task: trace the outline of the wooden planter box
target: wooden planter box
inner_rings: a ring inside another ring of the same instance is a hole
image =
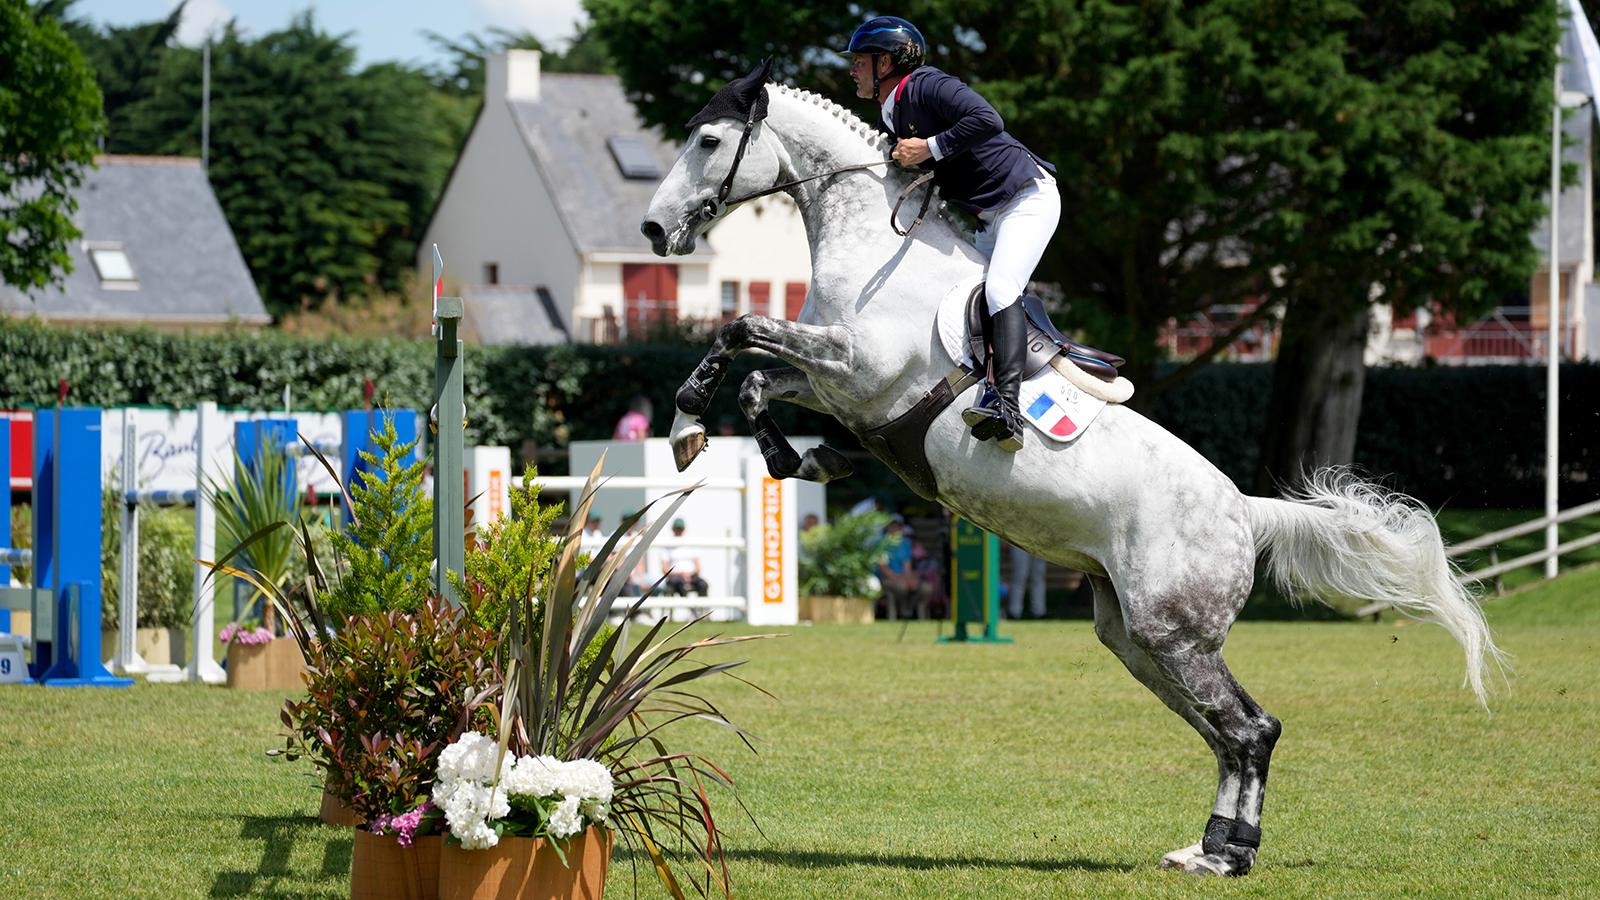
[[[863,598],[833,596],[804,596],[799,599],[798,618],[803,621],[810,621],[815,624],[870,624],[874,621],[873,600]]]
[[[351,900],[437,900],[439,894],[441,853],[444,840],[442,836],[415,837],[411,848],[401,847],[396,836],[390,835],[381,836],[356,828],[352,857]]]
[[[135,636],[135,651],[149,665],[163,665],[168,664],[184,667],[187,662],[187,648],[186,631],[174,628],[137,628]],[[102,629],[101,652],[106,659],[115,658],[121,629]]]
[[[569,840],[565,848],[567,866],[542,838],[502,837],[497,847],[474,850],[445,846],[439,855],[439,900],[570,900],[599,900],[603,893],[613,839],[611,831],[600,827],[591,827],[583,833]]]
[[[227,644],[227,685],[231,688],[247,690],[266,690],[300,692],[305,686],[301,676],[305,669],[304,659],[296,641],[290,637],[282,637],[265,644],[249,645],[235,642]]]
[[[363,825],[363,821],[358,814],[331,793],[325,788],[322,795],[319,813],[320,821],[328,825],[340,827],[349,827]]]

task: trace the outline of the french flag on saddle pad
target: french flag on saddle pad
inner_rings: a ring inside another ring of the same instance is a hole
[[[1042,393],[1025,409],[1025,415],[1041,429],[1052,436],[1069,437],[1079,430],[1079,426],[1073,419],[1065,406],[1057,402],[1047,393]]]

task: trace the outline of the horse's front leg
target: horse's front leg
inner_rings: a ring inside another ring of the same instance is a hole
[[[853,467],[839,452],[825,445],[807,450],[803,457],[795,450],[772,418],[769,408],[770,401],[776,399],[824,412],[805,374],[792,367],[755,370],[746,377],[739,392],[740,405],[751,425],[771,476],[776,479],[794,478],[823,483],[846,477],[852,473]]]
[[[809,376],[838,377],[848,371],[852,351],[849,331],[839,326],[814,326],[761,316],[745,315],[722,326],[711,348],[676,394],[677,415],[671,428],[671,442],[677,467],[682,472],[704,448],[706,441],[704,428],[700,421],[722,381],[735,354],[747,349],[758,349],[771,353]]]

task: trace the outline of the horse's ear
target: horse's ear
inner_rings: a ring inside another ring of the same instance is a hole
[[[769,56],[760,61],[747,78],[758,84],[763,84],[771,79],[771,74],[773,58]]]

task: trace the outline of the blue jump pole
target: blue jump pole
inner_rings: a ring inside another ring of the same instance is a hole
[[[361,452],[380,454],[373,433],[382,430],[385,416],[391,416],[399,443],[403,445],[417,440],[419,432],[419,417],[415,410],[392,410],[370,409],[345,411],[341,416],[342,434],[340,469],[340,482],[347,492],[357,483],[357,474],[380,471],[361,458]],[[345,505],[342,518],[346,526],[350,525],[352,511]],[[417,456],[421,456],[422,448],[420,442],[413,452]]]
[[[11,420],[0,417],[0,548],[9,549],[11,545],[10,517],[11,503],[10,470],[11,446]],[[0,590],[10,585],[10,568],[5,557],[0,557]],[[11,614],[9,609],[0,608],[0,633],[10,633],[11,625]]]
[[[94,408],[64,408],[35,414],[35,479],[34,500],[35,586],[49,588],[55,608],[54,629],[48,652],[36,642],[37,679],[50,687],[102,686],[117,687],[132,686],[132,679],[115,677],[103,667],[101,647],[101,547],[102,541],[101,410]]]

